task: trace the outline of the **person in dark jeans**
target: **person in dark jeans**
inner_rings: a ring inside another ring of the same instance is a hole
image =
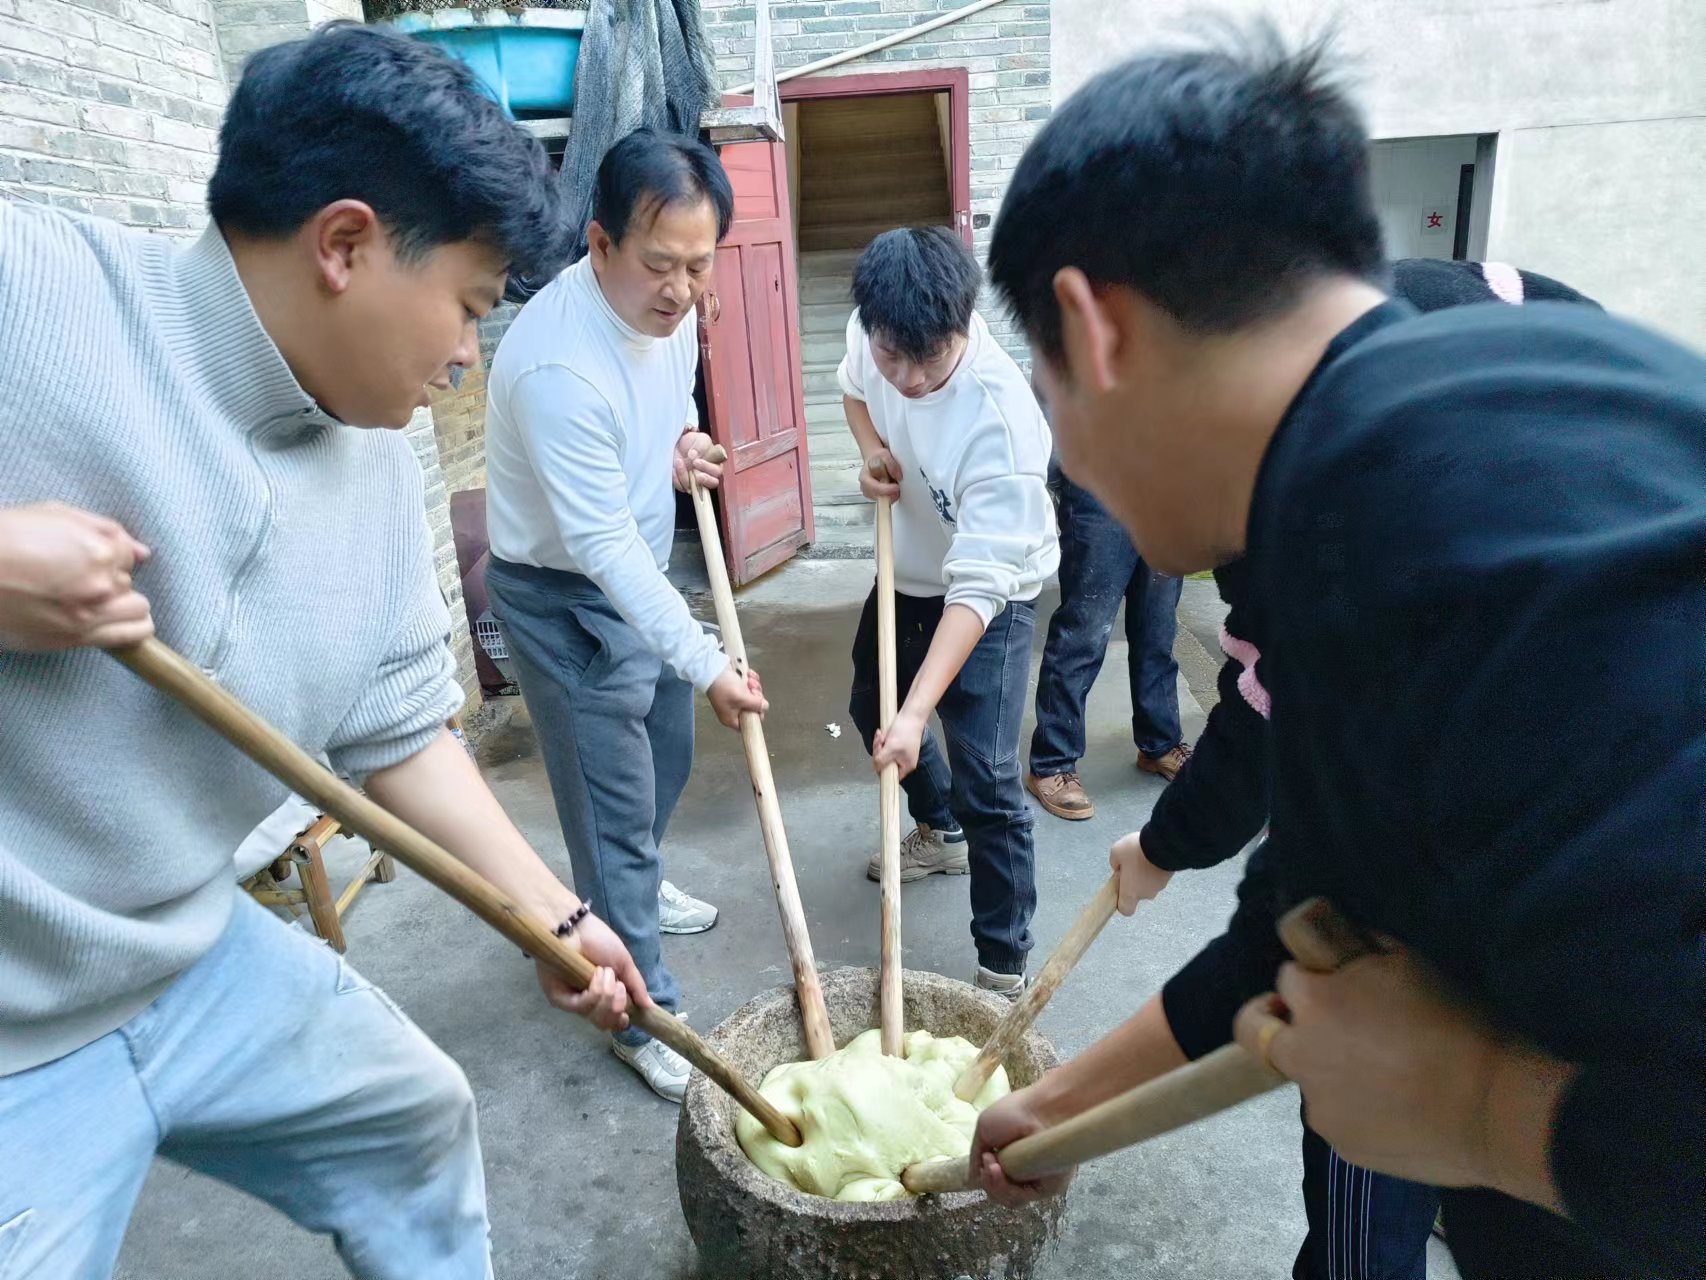
[[[1028,382],[974,310],[982,272],[965,244],[946,227],[889,231],[870,244],[855,269],[846,355],[838,371],[848,422],[863,455],[861,491],[893,503],[898,712],[887,726],[879,722],[876,592],[867,600],[855,639],[850,713],[878,770],[896,764],[917,826],[901,847],[901,880],[970,872],[978,985],[1013,999],[1023,991],[1035,901],[1031,812],[1024,798],[1019,751],[1037,594],[1059,559],[1054,521],[1046,489],[1050,432]],[[946,760],[927,726],[938,713],[947,738]],[[880,879],[880,854],[867,865],[867,876]]]
[[[1061,546],[1059,578],[1062,601],[1051,618],[1037,685],[1036,719],[1025,786],[1049,813],[1069,821],[1092,818],[1095,808],[1076,771],[1085,749],[1085,711],[1088,694],[1101,669],[1116,615],[1124,601],[1136,767],[1170,782],[1191,753],[1182,736],[1173,645],[1182,579],[1154,572],[1143,562],[1125,529],[1104,510],[1089,493],[1072,482],[1053,461],[1048,482],[1056,497]]]
[[[957,864],[941,867],[948,875],[971,871],[972,928],[982,966],[993,973],[1023,972],[1024,958],[1033,943],[1027,926],[1036,902],[1031,839],[1032,820],[1016,777],[1018,731],[1023,715],[1035,622],[1034,601],[1013,601],[992,620],[935,707],[946,737],[946,757],[931,734],[924,735],[917,766],[901,780],[909,811],[920,830],[966,834],[946,844],[960,855]],[[911,688],[930,650],[944,611],[943,597],[916,597],[896,592],[897,689],[903,698]],[[875,592],[865,602],[854,642],[850,714],[869,747],[879,727]],[[930,874],[919,857],[903,858],[902,882]]]

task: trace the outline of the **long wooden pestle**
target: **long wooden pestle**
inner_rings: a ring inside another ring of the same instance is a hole
[[[740,716],[740,731],[786,946],[794,976],[807,1053],[811,1059],[824,1059],[834,1052],[835,1046],[786,835],[761,717],[751,711]],[[747,670],[747,656],[710,496],[690,471],[690,488],[724,649],[743,677]],[[706,452],[706,461],[724,463],[728,453],[718,444]]]
[[[879,1016],[881,1051],[888,1056],[903,1056],[904,1016],[902,973],[900,827],[900,781],[897,765],[890,764],[881,771],[879,797],[881,834]],[[877,639],[879,682],[879,721],[885,728],[893,725],[898,707],[892,500],[878,497],[873,545],[877,566]]]
[[[1102,886],[1059,943],[1036,978],[1005,1015],[980,1052],[960,1075],[953,1090],[962,1101],[972,1101],[1026,1032],[1118,908],[1118,879],[1117,872]]]
[[[164,643],[152,637],[138,645],[112,650],[112,655],[161,692],[177,700],[269,773],[337,819],[348,832],[360,835],[457,900],[526,952],[558,969],[576,988],[584,990],[594,978],[597,966],[532,918],[497,888],[432,841],[340,779]],[[632,1023],[679,1052],[757,1118],[773,1136],[788,1146],[801,1145],[800,1130],[687,1025],[656,1006],[631,1009]]]
[[[1051,1127],[1006,1145],[998,1154],[1003,1170],[1010,1179],[1029,1182],[1179,1128],[1290,1083],[1284,1075],[1234,1042]],[[1288,912],[1279,923],[1279,935],[1301,966],[1327,973],[1369,952],[1373,946],[1323,899],[1311,899]],[[915,1194],[971,1190],[979,1185],[969,1157],[945,1157],[916,1163],[903,1171],[901,1183]]]

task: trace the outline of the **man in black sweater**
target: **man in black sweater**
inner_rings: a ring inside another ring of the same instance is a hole
[[[1215,866],[1234,857],[1260,833],[1268,817],[1268,716],[1272,702],[1259,674],[1261,650],[1249,639],[1254,623],[1247,562],[1240,558],[1214,568],[1215,583],[1228,612],[1219,639],[1228,659],[1218,676],[1218,699],[1190,756],[1171,787],[1158,798],[1144,827],[1114,843],[1109,862],[1120,877],[1120,909],[1129,916],[1141,900],[1154,898],[1178,871]],[[1439,1202],[1434,1188],[1360,1167],[1345,1160],[1305,1124],[1302,1141],[1303,1189],[1308,1228],[1292,1269],[1293,1280],[1425,1280],[1426,1244]],[[1502,264],[1407,258],[1391,264],[1391,295],[1423,311],[1494,302],[1561,301],[1597,305],[1561,282]],[[1176,1041],[1205,1025],[1189,979],[1169,986],[1181,1027],[1171,1029]],[[1196,1057],[1224,1041],[1211,1017],[1197,1047]]]
[[[1251,861],[1231,926],[1127,1023],[1077,1059],[985,1114],[973,1154],[993,1195],[1027,1195],[1000,1171],[1000,1147],[1224,1043],[1233,1035],[1300,1083],[1312,1126],[1354,1163],[1442,1188],[1450,1244],[1467,1277],[1698,1275],[1706,1265],[1706,805],[1706,362],[1651,334],[1582,306],[1477,307],[1424,316],[1386,295],[1361,119],[1323,72],[1320,48],[1294,55],[1263,37],[1244,50],[1145,57],[1098,78],[1054,115],[1014,174],[991,250],[991,275],[1028,329],[1054,412],[1063,465],[1129,528],[1148,563],[1178,574],[1245,558],[1259,687],[1271,702],[1270,840]],[[1284,963],[1273,921],[1290,904],[1320,894],[1384,941],[1384,952],[1323,976]]]

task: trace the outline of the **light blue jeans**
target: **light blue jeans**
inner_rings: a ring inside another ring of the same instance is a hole
[[[0,1079],[0,1280],[55,1280],[110,1276],[134,1205],[156,1153],[262,1198],[311,1231],[329,1234],[351,1274],[368,1280],[484,1280],[490,1273],[485,1191],[472,1094],[460,1068],[337,954],[240,895],[220,943],[124,1027],[58,1060]]]

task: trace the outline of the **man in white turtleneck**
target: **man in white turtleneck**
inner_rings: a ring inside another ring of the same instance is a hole
[[[757,680],[738,673],[665,576],[673,539],[675,499],[693,469],[707,487],[717,484],[721,469],[703,458],[712,442],[699,428],[693,393],[699,355],[693,311],[732,216],[733,193],[715,153],[695,140],[640,130],[615,144],[599,169],[587,257],[560,275],[527,305],[501,342],[490,372],[487,437],[490,597],[503,625],[544,756],[577,887],[630,948],[654,1000],[676,1011],[680,992],[661,958],[659,932],[698,933],[713,927],[717,911],[664,882],[657,847],[691,769],[694,689],[704,690],[723,724],[737,728],[740,712],[766,708]],[[690,1066],[665,1045],[632,1028],[615,1036],[612,1050],[663,1097],[680,1102]]]

